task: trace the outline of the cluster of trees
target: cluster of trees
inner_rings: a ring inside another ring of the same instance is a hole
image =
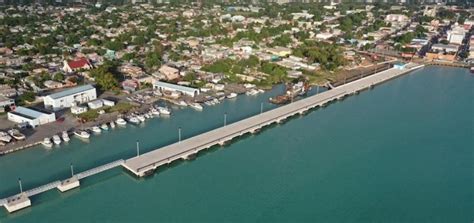
[[[311,40],[307,40],[299,47],[294,50],[293,53],[295,56],[308,58],[310,63],[319,63],[321,67],[327,70],[334,70],[338,67],[344,65],[346,61],[345,61],[342,50],[338,45],[332,44],[328,44],[324,42],[320,42]]]
[[[429,30],[426,30],[423,26],[419,25],[415,28],[414,32],[408,32],[399,36],[395,37],[394,40],[395,42],[400,44],[403,45],[408,44],[415,38],[422,38],[426,37],[426,35],[425,33]]]
[[[90,71],[90,76],[95,79],[95,81],[100,89],[105,91],[108,90],[114,90],[118,89],[119,85],[119,82],[123,80],[123,76],[119,75],[116,69],[118,64],[115,62],[110,61],[106,61],[105,63],[98,67]]]

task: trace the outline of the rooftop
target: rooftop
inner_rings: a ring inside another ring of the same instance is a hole
[[[194,93],[197,89],[189,87],[174,84],[158,81],[157,80],[154,84],[155,86],[159,86],[167,88],[171,88],[177,90],[177,91],[188,92]]]
[[[89,90],[94,89],[96,88],[89,84],[88,85],[84,85],[75,87],[74,88],[70,88],[66,90],[48,95],[47,97],[49,97],[53,99],[56,99],[83,92]]]
[[[31,119],[35,119],[41,116],[42,115],[47,114],[49,113],[42,112],[25,107],[19,106],[17,107],[16,107],[14,111],[11,111],[11,113],[27,118]]]

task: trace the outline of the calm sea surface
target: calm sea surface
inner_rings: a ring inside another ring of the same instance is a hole
[[[217,147],[201,154],[195,160],[178,162],[146,179],[137,179],[118,168],[84,180],[79,189],[62,194],[55,190],[31,198],[33,207],[9,215],[4,208],[0,209],[0,222],[256,222],[470,222],[474,221],[474,76],[464,69],[428,67],[396,79],[303,116],[293,118],[285,123],[266,128],[258,134],[242,138],[225,147]],[[144,125],[120,128],[91,137],[89,144],[76,138],[67,144],[48,151],[41,146],[0,157],[0,198],[18,193],[17,180],[20,176],[26,189],[69,176],[69,164],[73,163],[77,172],[118,159],[135,155],[135,140],[140,140],[143,152],[175,142],[178,137],[177,127],[183,128],[183,139],[223,125],[223,116],[226,112],[229,123],[259,113],[262,101],[266,110],[274,107],[266,102],[268,98],[282,92],[283,88],[279,87],[258,96],[242,96],[198,112],[189,108],[175,110],[171,118],[159,118],[147,121]]]

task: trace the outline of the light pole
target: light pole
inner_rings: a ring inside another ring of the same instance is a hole
[[[224,113],[224,126],[226,126],[227,120],[227,113]]]
[[[136,147],[137,157],[140,156],[139,147],[139,140],[137,140],[136,143]]]
[[[181,140],[181,127],[179,127],[178,130],[178,137],[179,141],[178,141],[180,144]]]
[[[70,167],[71,173],[71,177],[75,176],[74,175],[74,172],[73,165],[71,162]]]
[[[19,185],[20,189],[20,193],[24,192],[23,191],[22,186],[21,178],[18,178]]]

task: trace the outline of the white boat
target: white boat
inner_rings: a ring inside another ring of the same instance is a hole
[[[158,107],[158,110],[159,114],[166,115],[170,115],[171,113],[171,112],[168,108],[164,107]]]
[[[6,142],[7,143],[11,141],[12,139],[12,137],[6,133],[2,131],[0,131],[0,141]]]
[[[260,93],[264,93],[265,91],[262,89],[258,89],[259,94]]]
[[[141,122],[143,122],[147,119],[142,115],[137,115],[136,118]]]
[[[11,136],[17,140],[24,140],[26,138],[24,134],[23,134],[17,129],[12,129],[8,130],[8,132]]]
[[[217,98],[214,98],[212,102],[214,105],[217,104],[221,103],[220,102]]]
[[[200,111],[204,109],[203,108],[199,103],[192,103],[188,104],[191,105],[189,106],[195,109]]]
[[[151,114],[155,116],[159,116],[160,114],[160,112],[158,110],[154,109],[152,109],[151,112]]]
[[[139,124],[140,122],[140,121],[137,117],[133,116],[130,116],[128,119],[128,121],[134,124]]]
[[[115,123],[113,122],[111,122],[109,123],[111,128],[115,128]]]
[[[182,100],[178,102],[178,105],[183,106],[188,106],[188,105],[184,100],[183,102]]]
[[[258,90],[252,89],[248,91],[247,90],[246,95],[254,96],[252,95],[256,95],[260,92]]]
[[[96,133],[101,133],[101,129],[97,126],[93,126],[92,129],[93,132]]]
[[[62,132],[62,137],[63,141],[67,142],[70,141],[69,134],[65,131]]]
[[[119,118],[116,120],[116,124],[118,125],[122,125],[123,126],[127,124],[127,123],[123,118]]]
[[[101,125],[101,129],[104,130],[108,130],[109,128],[107,124],[105,123]]]
[[[52,143],[50,138],[44,138],[44,140],[40,143],[47,147],[52,147],[53,145],[53,143]]]
[[[73,133],[77,136],[81,138],[87,139],[91,136],[90,135],[87,131],[81,130],[77,131],[76,131]]]
[[[227,95],[227,98],[230,99],[237,97],[237,94],[235,93],[229,93],[231,94]]]
[[[53,140],[54,144],[59,145],[61,143],[61,139],[58,135],[54,135],[53,138]]]

